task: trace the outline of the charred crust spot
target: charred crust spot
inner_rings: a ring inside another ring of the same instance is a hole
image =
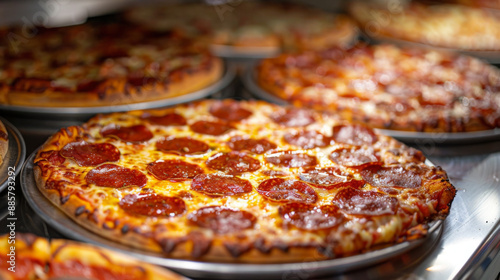
[[[211,244],[211,240],[207,239],[201,232],[191,232],[188,236],[192,243],[192,249],[191,256],[194,258],[199,258],[204,255],[210,250]]]
[[[63,196],[62,195],[60,200],[62,206],[64,204],[70,199],[70,194]]]
[[[252,247],[251,243],[244,243],[228,242],[224,242],[224,245],[226,249],[231,255],[232,256],[236,258],[249,251],[253,248]]]
[[[266,242],[265,238],[261,237],[260,237],[256,239],[253,245],[254,248],[261,252],[265,254],[269,254],[270,253],[272,248],[270,245],[266,244]]]
[[[164,253],[169,253],[173,252],[177,245],[184,241],[185,240],[183,240],[179,238],[167,238],[163,239],[158,242],[162,249]]]
[[[78,206],[80,207],[76,208],[75,212],[75,216],[78,216],[84,213],[84,212],[88,212],[88,211],[85,207],[85,205],[81,205],[83,206]]]
[[[125,224],[121,229],[121,233],[124,234],[128,233],[130,229],[129,225]]]
[[[320,246],[316,247],[317,250],[320,254],[332,259],[336,257],[334,250],[334,246],[333,245],[330,245],[326,246]]]
[[[290,247],[285,243],[281,242],[277,242],[273,244],[273,248],[276,248],[284,252],[288,252]]]
[[[117,220],[113,221],[107,221],[103,222],[103,228],[106,229],[110,230],[114,229],[118,226],[119,222],[120,221]]]
[[[99,216],[97,212],[95,210],[89,217],[91,220],[97,224],[98,224],[99,220],[98,216]]]

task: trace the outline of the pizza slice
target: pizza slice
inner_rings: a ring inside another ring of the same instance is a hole
[[[181,280],[185,278],[165,269],[139,261],[131,257],[92,245],[69,240],[57,239],[50,240],[30,234],[16,233],[16,235],[4,235],[0,237],[0,273],[1,279],[9,280],[34,279],[74,279],[117,280],[150,279]]]

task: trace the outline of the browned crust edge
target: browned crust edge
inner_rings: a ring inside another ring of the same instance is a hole
[[[43,94],[24,92],[0,92],[6,95],[5,102],[11,105],[33,107],[97,107],[106,106],[123,105],[160,100],[189,94],[207,87],[220,80],[224,72],[224,62],[219,58],[212,56],[209,69],[200,71],[199,70],[192,74],[188,74],[179,82],[170,83],[166,89],[162,88],[153,88],[147,85],[140,92],[136,92],[127,95],[121,92],[116,94],[111,94],[102,100],[94,93],[75,93],[51,92]],[[117,86],[125,82],[116,81]]]

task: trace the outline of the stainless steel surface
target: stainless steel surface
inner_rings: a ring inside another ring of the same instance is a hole
[[[457,52],[469,56],[476,57],[490,63],[496,64],[500,63],[500,51],[498,50],[494,51],[468,50],[454,48],[450,48],[434,46],[416,42],[407,41],[399,39],[391,38],[380,36],[375,36],[369,37],[368,35],[364,35],[369,38],[375,43],[379,44],[384,43],[388,43],[397,45],[403,47],[414,47],[431,49],[440,51],[453,52]]]
[[[429,236],[425,239],[411,241],[354,256],[324,261],[315,261],[313,256],[301,263],[275,264],[259,264],[255,265],[245,264],[232,264],[197,262],[193,261],[169,259],[159,254],[133,249],[129,247],[99,236],[85,229],[76,223],[56,207],[38,191],[33,175],[33,160],[35,152],[28,159],[22,170],[20,180],[21,187],[25,197],[30,205],[45,222],[66,236],[70,238],[106,247],[134,255],[142,260],[170,268],[190,277],[201,277],[217,279],[223,278],[228,279],[241,278],[252,279],[258,276],[269,278],[279,278],[285,273],[296,274],[305,272],[311,276],[317,277],[335,274],[346,273],[350,271],[362,269],[388,260],[406,253],[407,259],[418,259],[420,255],[410,252],[418,246],[430,250],[442,231],[442,220],[433,222],[429,231]]]
[[[420,132],[402,131],[382,129],[376,129],[384,134],[388,135],[406,143],[425,145],[430,144],[435,145],[474,144],[496,140],[500,140],[500,128],[490,130],[473,132],[441,133],[430,133]],[[243,84],[252,94],[259,98],[276,104],[283,105],[289,104],[286,101],[269,93],[258,85],[256,81],[254,67],[248,67],[248,68],[243,77]]]
[[[6,114],[17,116],[37,118],[72,121],[84,121],[98,113],[109,113],[114,112],[136,110],[158,108],[184,103],[207,97],[220,91],[230,84],[235,76],[235,70],[231,67],[226,65],[223,75],[220,80],[205,88],[188,94],[159,100],[122,105],[115,105],[92,107],[41,107],[19,106],[0,104],[0,110]]]
[[[0,192],[7,188],[9,181],[13,183],[13,180],[19,173],[24,162],[26,155],[26,149],[25,145],[24,140],[21,134],[11,123],[4,119],[5,118],[0,117],[0,121],[4,124],[8,133],[8,140],[9,140],[7,153],[4,159],[3,163],[0,167]],[[15,172],[13,177],[12,172]],[[0,205],[1,208],[5,205]]]

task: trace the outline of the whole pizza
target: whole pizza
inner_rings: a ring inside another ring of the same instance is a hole
[[[130,246],[161,253],[168,257],[219,262],[240,262],[265,263],[331,259],[362,253],[375,248],[424,237],[432,221],[446,218],[456,191],[441,168],[426,164],[424,154],[362,125],[345,122],[334,115],[293,107],[282,107],[259,101],[238,101],[228,100],[206,100],[159,110],[135,111],[96,116],[83,125],[64,128],[54,135],[38,150],[34,159],[34,171],[36,184],[41,192],[73,220],[96,234]]]
[[[105,280],[151,280],[155,279],[168,280],[180,280],[187,279],[163,268],[148,264],[112,251],[95,246],[78,242],[60,239],[48,239],[30,234],[16,233],[15,238],[10,235],[0,235],[0,278],[4,280],[51,279],[82,279]]]
[[[34,27],[32,37],[26,40],[26,30],[22,27],[5,27],[0,29],[0,104],[33,107],[92,107],[130,104],[165,99],[190,93],[208,87],[220,79],[224,70],[222,61],[211,54],[205,44],[188,38],[169,33],[151,32],[140,27],[120,22],[90,22],[85,24],[67,27],[53,28]]]
[[[263,1],[228,1],[218,5],[211,5],[200,3],[179,4],[145,5],[134,7],[125,13],[125,18],[129,21],[149,29],[162,31],[169,30],[206,41],[211,45],[213,50],[219,53],[224,53],[225,47],[232,47],[232,51],[250,52],[268,51],[286,49],[319,48],[335,45],[348,45],[355,41],[358,33],[355,23],[349,17],[326,12],[306,6],[287,3],[267,3]]]
[[[477,7],[460,5],[448,3],[425,3],[425,1],[382,1],[383,5],[374,1],[352,1],[349,6],[350,15],[359,23],[361,30],[370,36],[379,39],[394,39],[452,49],[474,51],[500,51],[500,18],[498,12]],[[474,1],[478,5],[486,5],[491,6],[493,1]]]
[[[335,111],[347,119],[377,128],[407,131],[430,132],[463,132],[489,130],[500,127],[500,71],[495,67],[475,58],[454,53],[411,47],[401,47],[386,44],[376,45],[359,44],[348,49],[332,48],[319,51],[308,51],[288,53],[261,61],[255,69],[255,81],[266,93],[298,106]]]

